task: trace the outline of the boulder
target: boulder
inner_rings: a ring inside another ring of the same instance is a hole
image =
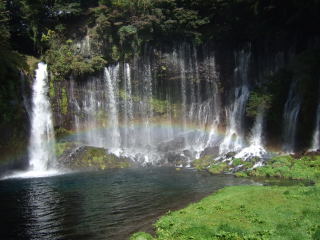
[[[238,153],[234,152],[229,152],[226,154],[226,158],[231,158],[236,157],[234,156]]]
[[[167,161],[167,164],[165,165],[174,166],[187,166],[188,164],[188,158],[182,154],[181,153],[173,152],[169,152],[165,154],[164,157]]]
[[[185,146],[185,141],[184,137],[179,137],[169,141],[163,142],[158,145],[157,150],[160,152],[166,152],[164,153],[175,151],[182,150]]]
[[[208,147],[203,150],[200,155],[201,158],[205,156],[210,155],[214,158],[218,157],[219,155],[219,146],[215,146],[213,147]]]
[[[131,167],[135,164],[129,158],[119,157],[113,154],[108,153],[107,149],[88,146],[78,146],[74,148],[69,149],[62,154],[58,159],[58,163],[60,167],[66,168],[74,170],[100,170],[118,168],[126,168]]]

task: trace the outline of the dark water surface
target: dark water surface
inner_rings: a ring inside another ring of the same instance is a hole
[[[89,172],[77,173],[46,178],[22,179],[15,179],[0,181],[0,239],[35,239],[39,240],[72,239],[80,240],[85,239],[91,240],[100,239],[127,239],[131,233],[142,230],[151,232],[153,224],[158,217],[168,211],[183,207],[189,203],[199,199],[225,186],[245,184],[254,184],[250,180],[236,178],[232,176],[214,176],[207,173],[184,169],[179,171],[171,168],[148,168],[144,169],[125,169],[95,172]]]

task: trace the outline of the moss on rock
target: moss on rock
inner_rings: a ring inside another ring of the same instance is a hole
[[[201,170],[207,169],[210,165],[214,163],[214,160],[212,155],[207,155],[205,156],[195,160],[192,164],[196,169]]]
[[[75,145],[70,148],[70,145],[64,145],[65,151],[60,156],[58,160],[60,165],[67,168],[77,170],[82,170],[86,169],[95,170],[102,170],[116,168],[128,168],[134,165],[130,159],[122,157],[119,157],[113,154],[107,152],[107,150],[103,148],[100,148],[85,146],[76,147]]]

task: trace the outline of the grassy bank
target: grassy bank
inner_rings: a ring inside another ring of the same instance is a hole
[[[227,187],[205,198],[199,202],[191,205],[184,209],[169,213],[158,220],[155,225],[156,233],[155,237],[145,233],[136,233],[131,238],[132,240],[155,239],[161,239],[165,240],[176,239],[204,239],[300,239],[320,239],[320,183],[319,179],[320,165],[320,156],[307,156],[297,159],[287,156],[284,157],[277,157],[269,161],[266,166],[256,169],[244,169],[239,175],[244,176],[273,177],[277,177],[285,179],[300,179],[313,181],[316,185],[310,186],[245,186]]]

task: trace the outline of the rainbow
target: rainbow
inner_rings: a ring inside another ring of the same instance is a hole
[[[209,134],[213,126],[202,126],[198,124],[194,123],[187,123],[184,127],[181,121],[173,121],[161,119],[152,119],[149,124],[149,127],[155,129],[168,130],[172,130],[183,131],[181,130],[190,131],[198,131]],[[65,134],[63,138],[59,138],[58,140],[62,140],[65,138],[85,134],[91,131],[101,131],[111,129],[111,127],[104,123],[96,124],[97,123],[91,125],[90,127],[90,123],[88,126],[77,129],[72,129]],[[145,127],[145,121],[137,119],[132,121],[130,126],[132,126],[137,129],[141,128],[141,129]],[[216,135],[222,138],[225,136],[225,129],[220,127],[216,127],[215,130]],[[128,123],[119,122],[119,128],[125,128],[129,127]]]

